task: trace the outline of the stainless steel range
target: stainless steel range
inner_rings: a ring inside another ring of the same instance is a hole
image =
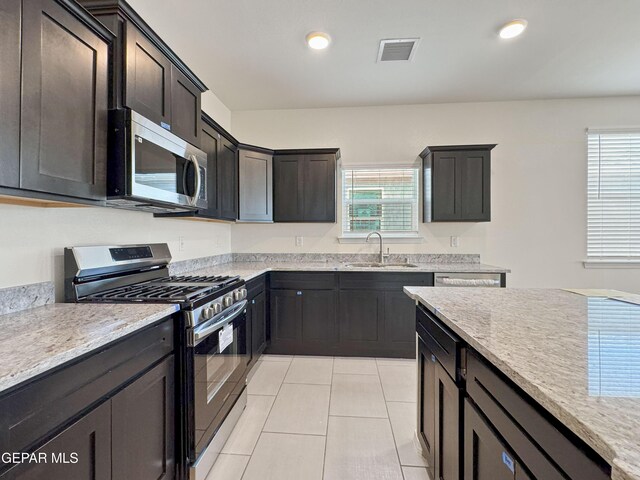
[[[172,303],[180,305],[177,345],[179,398],[177,404],[181,406],[178,428],[182,433],[179,443],[178,462],[179,467],[178,478],[204,479],[212,466],[246,404],[246,376],[250,355],[246,322],[247,293],[244,281],[236,276],[170,276],[168,268],[171,258],[167,244],[74,247],[65,249],[65,293],[67,302],[139,302]]]

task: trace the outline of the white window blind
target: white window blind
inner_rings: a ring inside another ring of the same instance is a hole
[[[640,397],[640,310],[637,306],[628,303],[601,298],[588,298],[588,384],[589,394],[593,396]]]
[[[418,230],[419,189],[418,185],[419,179],[417,168],[358,168],[356,169],[344,169],[342,178],[343,196],[343,236],[357,236],[376,230],[383,232],[399,234],[417,234]]]
[[[636,260],[640,259],[640,129],[635,132],[588,132],[588,257],[596,259]]]

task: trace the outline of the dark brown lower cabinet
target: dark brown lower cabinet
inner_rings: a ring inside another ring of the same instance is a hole
[[[417,422],[419,439],[428,464],[428,468],[431,478],[439,480],[462,480],[462,460],[463,438],[461,430],[463,423],[462,415],[463,411],[464,385],[460,375],[460,353],[462,345],[461,340],[454,334],[447,331],[431,313],[421,307],[417,309],[416,325],[418,358],[418,415]]]
[[[271,290],[270,298],[271,341],[270,350],[280,354],[297,348],[301,341],[301,329],[302,303],[298,299],[298,291],[294,290]]]
[[[436,365],[437,361],[435,356],[428,347],[425,342],[418,338],[418,404],[417,402],[418,417],[417,421],[418,427],[418,436],[423,449],[423,453],[427,461],[430,478],[434,478],[435,472],[435,442],[436,384]]]
[[[262,291],[250,301],[250,305],[249,309],[252,322],[252,355],[260,356],[266,347],[267,340],[266,331],[266,293]]]
[[[328,345],[335,338],[334,331],[336,316],[336,293],[332,290],[302,290],[302,341],[303,345]]]
[[[403,292],[403,285],[433,286],[433,273],[361,272],[322,273],[298,272],[274,272],[270,275],[271,287],[270,300],[271,342],[268,348],[268,353],[281,354],[292,354],[296,353],[318,355],[368,356],[415,358],[415,302]]]
[[[167,480],[175,478],[175,409],[174,358],[170,356],[112,398],[113,472],[113,480],[145,479],[154,480]]]
[[[341,345],[353,349],[354,354],[365,353],[370,349],[376,349],[383,340],[384,330],[384,292],[372,290],[349,290],[339,292],[340,314],[340,324],[339,328]]]
[[[169,317],[71,364],[39,378],[0,396],[0,452],[22,452],[46,455],[47,463],[0,463],[0,479],[6,480],[172,480],[176,478],[176,439],[174,333],[174,319]]]
[[[415,349],[415,327],[414,322],[410,322],[415,313],[415,301],[409,297],[400,289],[398,290],[389,290],[384,293],[384,337],[388,351],[399,352],[406,352],[406,356],[413,356]]]
[[[462,401],[463,395],[462,390],[447,373],[440,363],[436,361],[435,370],[435,438],[436,442],[435,463],[435,470],[436,478],[440,480],[460,480],[461,470],[461,464],[462,438],[460,430],[462,415]]]
[[[465,480],[514,480],[516,476],[516,464],[513,453],[504,445],[502,441],[467,398],[464,408],[465,422],[464,445],[464,462]]]
[[[81,418],[41,447],[34,454],[38,456],[43,455],[47,462],[41,463],[22,463],[7,473],[3,478],[14,480],[111,480],[111,402],[107,401],[102,404]]]
[[[294,354],[318,354],[330,350],[335,342],[336,300],[336,294],[334,290],[271,290],[270,296],[271,310],[271,335],[270,352]]]

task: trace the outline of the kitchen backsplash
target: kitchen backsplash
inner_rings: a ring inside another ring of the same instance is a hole
[[[11,313],[30,308],[41,306],[55,302],[55,291],[53,282],[42,282],[38,283],[4,288],[0,289],[0,315]]]
[[[333,263],[360,262],[374,262],[378,261],[378,254],[341,253],[234,253],[232,255],[234,262],[270,262],[275,263],[284,262],[291,263],[298,262],[302,263],[317,262]],[[393,262],[428,263],[480,263],[480,254],[391,254],[386,261]]]

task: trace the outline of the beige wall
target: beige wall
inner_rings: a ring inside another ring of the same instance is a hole
[[[230,224],[154,218],[151,214],[110,208],[43,208],[8,205],[0,205],[0,217],[2,221],[0,232],[0,288],[44,281],[55,281],[59,300],[62,286],[63,270],[63,248],[67,246],[85,245],[165,242],[169,244],[173,259],[180,260],[230,252]],[[184,236],[184,248],[180,252],[178,239]]]
[[[398,106],[296,110],[232,112],[233,134],[244,142],[276,148],[315,147],[341,147],[343,165],[368,164],[406,164],[415,161],[417,155],[426,145],[489,143],[499,144],[493,151],[492,178],[492,221],[488,223],[423,224],[420,230],[426,241],[421,244],[391,244],[391,250],[397,252],[480,253],[484,262],[507,266],[513,270],[510,279],[510,286],[539,286],[608,287],[640,292],[640,269],[584,269],[582,263],[586,255],[586,158],[585,127],[640,126],[640,97],[623,98]],[[340,224],[280,224],[276,225],[237,225],[232,227],[232,250],[239,252],[287,252],[292,251],[333,252],[374,251],[376,246],[339,244]],[[449,247],[451,234],[460,236],[460,248]],[[304,247],[295,247],[296,235],[304,236]]]
[[[63,268],[62,256],[64,246],[164,242],[169,244],[174,260],[181,260],[230,252],[230,223],[181,220],[157,219],[148,213],[104,208],[43,208],[7,205],[0,205],[0,218],[3,222],[0,231],[0,288],[44,281],[56,281],[57,299],[61,299]],[[202,94],[202,108],[224,128],[231,130],[231,112],[210,90]],[[183,249],[179,248],[179,239],[184,236]]]
[[[201,109],[211,117],[221,126],[229,132],[231,129],[231,111],[226,106],[214,93],[209,90],[209,91],[203,93],[201,97]]]

